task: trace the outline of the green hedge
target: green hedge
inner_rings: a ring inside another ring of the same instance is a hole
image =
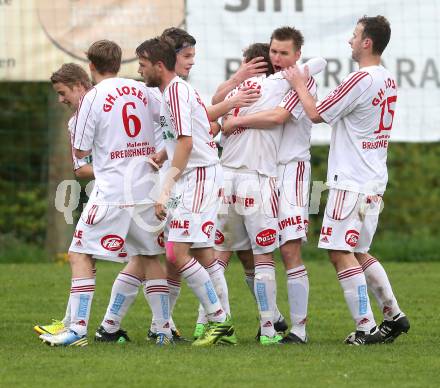
[[[19,252],[21,242],[31,251],[36,247],[43,247],[45,237],[47,200],[47,149],[51,146],[47,127],[50,113],[47,108],[48,95],[53,92],[47,83],[2,83],[0,90],[0,101],[2,108],[0,119],[0,208],[0,250],[0,262],[4,256],[6,242],[10,242],[8,250]],[[413,143],[391,143],[388,156],[389,178],[388,188],[385,197],[385,208],[381,215],[373,249],[386,258],[405,260],[438,259],[440,248],[439,236],[440,214],[440,143],[417,144]],[[313,146],[312,151],[312,179],[316,181],[325,181],[326,177],[328,146]],[[312,243],[307,246],[306,253],[311,257],[323,257],[322,252],[314,248],[314,240],[318,235],[327,196],[325,192],[321,199],[320,214],[311,216],[310,235]]]

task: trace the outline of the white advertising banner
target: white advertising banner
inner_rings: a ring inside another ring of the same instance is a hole
[[[391,40],[383,56],[384,65],[394,73],[398,84],[398,100],[391,138],[394,141],[440,141],[440,23],[440,1],[434,0],[414,1],[392,0],[383,1],[375,0],[354,1],[350,0],[229,0],[221,1],[187,0],[187,30],[197,38],[196,66],[193,68],[190,81],[208,102],[219,84],[236,70],[241,60],[242,49],[255,42],[269,42],[271,33],[275,28],[286,25],[294,26],[302,31],[305,41],[302,53],[302,59],[320,55],[327,59],[328,65],[325,72],[316,77],[319,87],[318,95],[321,99],[330,91],[350,72],[358,67],[351,61],[351,51],[348,41],[352,35],[357,20],[364,15],[373,16],[380,14],[388,17],[392,30]],[[314,126],[312,138],[314,144],[329,142],[330,128],[325,124]]]
[[[440,0],[413,1],[409,0],[365,0],[361,2],[347,0],[141,0],[0,0],[0,81],[47,81],[53,71],[66,62],[76,62],[86,66],[85,52],[91,43],[99,39],[112,39],[123,47],[122,76],[137,77],[137,62],[133,52],[139,43],[160,33],[165,27],[187,25],[187,30],[197,38],[196,66],[192,70],[190,81],[199,91],[207,103],[220,83],[236,70],[241,60],[241,50],[253,42],[268,42],[273,29],[285,25],[291,25],[301,30],[306,38],[301,57],[324,56],[329,63],[325,72],[316,77],[319,85],[319,98],[323,97],[357,66],[351,60],[351,52],[348,42],[358,18],[364,15],[384,14],[390,21],[392,29],[391,41],[383,56],[384,64],[395,74],[399,88],[396,114],[391,138],[395,141],[440,141],[440,23]],[[313,140],[314,144],[329,142],[329,127],[323,124],[314,127]]]
[[[0,80],[25,81],[48,81],[50,74],[66,62],[74,62],[87,66],[85,52],[92,42],[101,39],[113,40],[123,48],[123,63],[120,76],[136,77],[137,71],[136,47],[143,41],[159,34],[168,26],[182,26],[184,21],[184,0],[21,0],[0,0]]]

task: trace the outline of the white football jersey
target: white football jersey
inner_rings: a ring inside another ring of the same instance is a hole
[[[280,103],[279,106],[289,111],[292,117],[284,124],[280,146],[278,154],[278,164],[287,164],[292,161],[306,161],[310,160],[311,131],[312,123],[305,113],[302,104],[294,90],[290,90]],[[310,77],[307,83],[308,91],[316,98],[317,89],[317,85],[313,77]]]
[[[261,174],[272,177],[277,175],[277,154],[280,144],[282,132],[282,125],[267,129],[237,128],[227,137],[222,136],[222,142],[223,150],[221,159],[222,165],[231,168],[245,168],[250,170],[257,171]],[[238,92],[242,87],[249,87],[260,90],[261,96],[255,103],[248,107],[237,108],[233,111],[235,116],[241,116],[275,108],[280,102],[290,88],[289,82],[283,78],[281,71],[268,77],[264,76],[266,75],[249,78],[228,94],[226,98],[230,98]]]
[[[90,90],[81,101],[77,116],[74,137],[74,148],[85,151],[92,150],[93,158],[93,167],[96,180],[93,195],[97,204],[124,205],[146,203],[154,203],[151,192],[155,184],[157,173],[148,162],[148,157],[157,151],[156,137],[158,129],[154,127],[159,124],[160,96],[155,89],[147,88],[144,83],[124,78],[110,78],[102,81]]]
[[[391,73],[382,66],[368,66],[348,75],[339,86],[317,105],[318,112],[323,119],[333,127],[329,153],[327,183],[331,187],[368,194],[384,194],[388,178],[386,162],[388,144],[393,121],[397,96],[397,84]]]
[[[197,167],[205,167],[219,163],[217,146],[213,138],[206,108],[198,94],[191,85],[176,75],[163,92],[160,114],[160,122],[168,158],[170,164],[173,159],[178,137],[182,135],[192,137],[193,147],[186,167],[183,174]]]
[[[71,147],[71,153],[73,166],[73,170],[75,171],[84,166],[91,163],[92,161],[92,156],[91,154],[83,158],[77,158],[74,153],[73,140],[74,142],[74,131],[76,123],[77,115],[76,113],[69,119],[68,124],[68,128]]]

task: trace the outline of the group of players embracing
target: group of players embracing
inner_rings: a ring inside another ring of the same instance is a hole
[[[321,58],[313,58],[304,65],[297,65],[304,41],[301,32],[292,27],[282,27],[273,31],[269,44],[255,42],[243,51],[243,61],[236,74],[219,86],[208,108],[186,80],[194,63],[196,39],[180,28],[168,28],[161,36],[144,41],[136,50],[142,82],[117,77],[121,62],[121,48],[114,42],[103,40],[93,43],[87,52],[93,87],[86,72],[76,64],[64,64],[50,79],[61,101],[76,111],[69,124],[75,173],[78,177],[95,180],[94,188],[78,222],[69,251],[72,281],[65,318],[52,324],[34,326],[41,340],[53,346],[84,346],[88,344],[87,329],[95,286],[95,260],[100,259],[127,263],[114,282],[107,311],[95,335],[95,341],[124,342],[130,339],[120,325],[141,287],[152,311],[152,321],[147,337],[162,346],[184,340],[173,322],[172,313],[180,292],[181,277],[200,301],[193,346],[236,345],[237,339],[231,315],[225,271],[234,251],[243,264],[246,281],[258,307],[260,326],[257,339],[261,345],[306,344],[308,340],[306,330],[309,290],[308,274],[301,256],[301,247],[307,240],[310,175],[310,138],[313,123],[326,122],[332,126],[327,179],[329,193],[318,246],[328,251],[356,327],[344,342],[359,345],[391,342],[409,329],[409,321],[400,309],[383,266],[368,253],[377,225],[387,180],[386,155],[397,95],[395,78],[380,63],[382,53],[390,40],[390,25],[383,16],[365,17],[359,19],[349,43],[359,70],[349,74],[337,88],[317,103],[317,85],[312,76],[324,69],[326,62]],[[286,273],[291,325],[290,330],[276,303],[277,288],[273,253],[279,247]],[[383,313],[383,322],[377,327],[370,305],[368,290],[374,295]],[[220,157],[214,137],[220,132],[222,152]],[[166,255],[165,267],[160,263],[159,255]]]

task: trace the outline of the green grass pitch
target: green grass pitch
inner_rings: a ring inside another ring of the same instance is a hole
[[[333,270],[325,258],[307,263],[310,280],[310,295],[308,332],[311,342],[305,346],[260,347],[253,339],[257,329],[256,308],[245,283],[241,267],[235,260],[227,271],[232,311],[239,341],[239,346],[194,349],[189,344],[160,349],[144,340],[151,316],[141,291],[123,323],[123,328],[127,330],[133,342],[123,345],[90,343],[87,348],[51,348],[41,343],[32,329],[35,323],[48,323],[52,317],[62,319],[70,283],[69,265],[45,264],[0,264],[0,387],[98,386],[151,387],[159,386],[182,387],[272,387],[436,387],[440,386],[440,343],[439,330],[440,304],[438,300],[440,277],[440,263],[385,263],[400,304],[409,317],[412,325],[409,335],[402,335],[394,344],[355,348],[342,345],[342,339],[354,328]],[[90,340],[105,311],[113,281],[121,266],[100,261],[98,265],[97,286],[93,303],[89,333]],[[174,314],[175,320],[184,336],[191,337],[197,313],[197,301],[185,285]],[[288,309],[284,274],[278,262],[278,305],[287,319]],[[376,318],[380,322],[380,315],[372,299]]]

